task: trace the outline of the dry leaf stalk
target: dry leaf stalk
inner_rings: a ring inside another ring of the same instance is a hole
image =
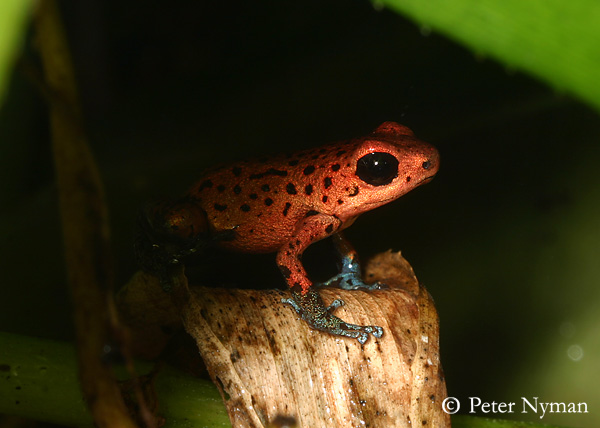
[[[295,421],[297,427],[406,427],[423,426],[450,427],[449,416],[442,411],[441,402],[447,396],[439,355],[439,332],[437,315],[430,295],[420,286],[411,268],[399,253],[386,252],[373,259],[366,270],[369,279],[384,281],[391,289],[371,292],[324,289],[320,292],[327,303],[341,297],[347,304],[338,310],[337,315],[352,323],[382,326],[386,331],[381,339],[370,338],[364,346],[357,341],[333,336],[309,329],[291,308],[280,302],[289,293],[276,290],[265,291],[214,289],[194,287],[179,297],[185,328],[195,339],[213,380],[221,392],[234,427],[266,427],[283,418]]]

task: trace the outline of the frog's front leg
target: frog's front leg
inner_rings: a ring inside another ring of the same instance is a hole
[[[315,329],[337,335],[355,338],[361,343],[366,343],[369,334],[379,338],[383,333],[382,327],[356,325],[348,323],[333,315],[333,311],[345,303],[341,300],[336,300],[327,307],[309,279],[300,259],[305,249],[311,244],[330,235],[339,229],[342,222],[334,216],[322,214],[317,214],[308,217],[303,220],[293,235],[279,251],[277,255],[277,263],[292,292],[292,298],[283,300],[284,303],[289,303],[309,326]]]
[[[377,282],[370,284],[365,283],[362,278],[362,272],[356,251],[347,239],[343,236],[340,231],[331,237],[340,258],[340,271],[341,272],[319,285],[326,286],[336,285],[342,289],[351,290],[363,289],[364,290],[377,290],[385,287],[384,284]]]

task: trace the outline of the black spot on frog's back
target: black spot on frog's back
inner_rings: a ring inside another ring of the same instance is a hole
[[[297,191],[294,184],[290,182],[290,183],[287,184],[286,188],[286,192],[291,195],[296,195],[297,193]]]
[[[287,216],[288,213],[290,208],[291,208],[291,203],[287,202],[286,202],[283,212],[282,211],[283,216]]]
[[[308,166],[303,169],[303,173],[306,177],[307,176],[311,174],[314,173],[315,169],[316,169],[315,166],[311,165]]]

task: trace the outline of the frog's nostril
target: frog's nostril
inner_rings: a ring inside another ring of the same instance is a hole
[[[432,165],[430,161],[428,160],[423,162],[422,166],[425,170],[429,170],[430,169]]]

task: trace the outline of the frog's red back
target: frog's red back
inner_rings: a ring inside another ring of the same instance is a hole
[[[367,136],[290,154],[236,163],[210,172],[189,190],[189,196],[195,200],[205,213],[211,233],[232,232],[233,239],[219,241],[220,246],[231,250],[254,253],[275,252],[292,236],[303,219],[316,213],[336,216],[342,223],[342,228],[347,227],[360,214],[390,202],[433,178],[439,167],[439,154],[433,146],[417,139],[409,128],[393,122],[385,122]]]

